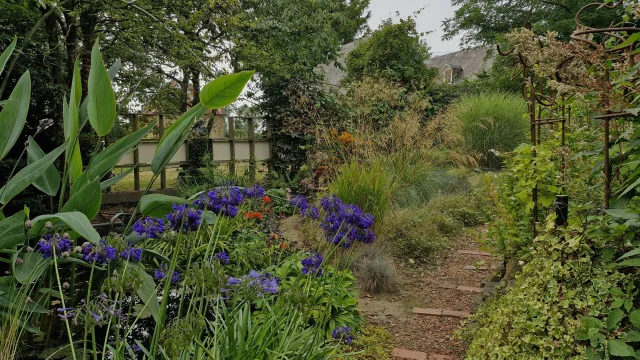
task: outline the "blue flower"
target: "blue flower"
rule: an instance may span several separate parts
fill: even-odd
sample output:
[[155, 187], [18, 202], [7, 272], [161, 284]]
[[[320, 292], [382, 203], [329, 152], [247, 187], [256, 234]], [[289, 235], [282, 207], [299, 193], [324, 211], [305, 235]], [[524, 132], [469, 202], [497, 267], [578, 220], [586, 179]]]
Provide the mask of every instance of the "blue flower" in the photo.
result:
[[145, 236], [148, 238], [159, 238], [165, 230], [166, 228], [165, 224], [163, 219], [150, 217], [146, 217], [143, 219], [141, 219], [135, 222], [133, 226], [133, 230], [140, 236]]
[[237, 187], [229, 186], [218, 187], [210, 191], [206, 194], [201, 194], [194, 202], [194, 206], [201, 209], [206, 209], [220, 215], [225, 215], [231, 217], [235, 217], [238, 213], [238, 206], [243, 202], [243, 194]]
[[116, 249], [113, 247], [107, 244], [105, 240], [101, 240], [99, 245], [94, 245], [90, 243], [86, 243], [83, 247], [82, 252], [82, 259], [90, 263], [94, 263], [105, 264], [115, 259], [116, 257]]
[[229, 264], [229, 257], [227, 253], [223, 251], [214, 255], [213, 258], [214, 260], [218, 260], [221, 264], [225, 264], [223, 265]]
[[55, 310], [59, 313], [57, 315], [59, 316], [61, 320], [67, 320], [74, 317], [75, 315], [73, 311], [74, 311], [74, 308], [70, 307], [66, 307], [68, 308], [59, 308]]
[[96, 322], [100, 322], [102, 320], [102, 316], [96, 314], [89, 310], [90, 315], [93, 317]]
[[241, 279], [233, 277], [229, 277], [227, 282], [228, 286], [234, 286], [242, 283], [244, 281]]
[[339, 326], [341, 327], [336, 327], [332, 332], [332, 336], [334, 339], [342, 341], [343, 343], [347, 345], [351, 344], [353, 340], [353, 336], [351, 334], [351, 328], [347, 326]]
[[230, 287], [244, 284], [250, 289], [254, 291], [259, 295], [263, 295], [265, 293], [277, 293], [279, 290], [279, 280], [275, 277], [268, 273], [262, 274], [255, 270], [251, 270], [249, 274], [245, 275], [241, 278], [229, 277], [227, 283]]
[[[154, 278], [157, 280], [161, 280], [166, 278], [169, 267], [165, 264], [161, 264], [159, 268], [155, 270], [154, 274]], [[174, 270], [171, 280], [171, 283], [174, 284], [178, 282], [180, 278], [180, 277], [178, 272]]]
[[133, 247], [130, 245], [122, 251], [120, 255], [123, 259], [132, 261], [137, 262], [139, 262], [142, 256], [142, 249], [137, 247]]
[[260, 198], [264, 196], [265, 192], [264, 188], [257, 184], [256, 184], [250, 188], [244, 188], [242, 192], [245, 198]]
[[297, 194], [293, 197], [290, 202], [290, 205], [299, 209], [302, 213], [306, 211], [308, 207], [307, 199], [302, 195]]
[[375, 234], [371, 228], [374, 223], [374, 219], [373, 215], [366, 213], [356, 205], [350, 204], [344, 204], [341, 200], [334, 196], [329, 196], [321, 199], [321, 205], [326, 214], [320, 226], [325, 230], [325, 236], [328, 241], [334, 244], [339, 244], [348, 249], [354, 241], [359, 241], [365, 243], [372, 243], [375, 239]]
[[172, 209], [174, 210], [167, 216], [170, 228], [178, 232], [181, 230], [185, 232], [194, 231], [198, 229], [201, 223], [202, 219], [203, 211], [189, 208], [184, 204], [173, 204]]
[[65, 252], [69, 252], [71, 249], [72, 242], [67, 234], [60, 235], [56, 233], [52, 235], [44, 235], [42, 239], [38, 242], [36, 246], [35, 251], [41, 253], [43, 258], [52, 258], [54, 253], [54, 248], [57, 255]]
[[303, 275], [314, 275], [319, 277], [322, 275], [322, 271], [321, 266], [323, 261], [323, 257], [317, 253], [312, 253], [309, 257], [302, 260], [301, 262], [303, 266], [302, 271]]

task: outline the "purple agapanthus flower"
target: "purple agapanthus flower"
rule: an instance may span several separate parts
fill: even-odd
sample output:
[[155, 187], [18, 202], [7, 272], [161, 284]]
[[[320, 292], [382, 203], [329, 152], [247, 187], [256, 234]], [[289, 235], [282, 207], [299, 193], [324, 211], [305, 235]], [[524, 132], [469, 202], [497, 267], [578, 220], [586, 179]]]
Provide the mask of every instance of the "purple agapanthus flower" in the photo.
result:
[[164, 220], [160, 218], [146, 217], [143, 219], [141, 219], [135, 222], [133, 226], [133, 230], [140, 236], [145, 236], [148, 238], [159, 238], [164, 232], [166, 228]]
[[57, 255], [59, 255], [65, 252], [69, 252], [71, 250], [72, 242], [68, 234], [61, 235], [57, 233], [49, 236], [49, 234], [43, 236], [37, 244], [34, 251], [41, 253], [43, 258], [52, 258], [54, 254], [54, 248]]
[[227, 281], [227, 286], [233, 287], [241, 285], [245, 285], [250, 289], [256, 291], [260, 296], [266, 293], [277, 293], [279, 290], [279, 280], [274, 276], [268, 273], [262, 274], [256, 270], [252, 270], [241, 278], [229, 277]]
[[339, 326], [341, 327], [336, 327], [332, 332], [332, 337], [337, 340], [341, 341], [345, 344], [347, 345], [351, 344], [353, 340], [353, 336], [351, 334], [351, 328], [347, 326]]
[[223, 251], [223, 252], [218, 253], [214, 254], [213, 258], [214, 260], [218, 260], [220, 263], [224, 265], [229, 264], [230, 259], [227, 253]]
[[67, 320], [73, 318], [75, 315], [74, 310], [76, 310], [72, 307], [69, 307], [65, 308], [59, 308], [55, 310], [59, 313], [57, 315], [59, 316], [61, 320]]
[[174, 204], [172, 207], [173, 211], [167, 216], [169, 223], [170, 228], [178, 232], [182, 230], [185, 232], [194, 231], [198, 229], [201, 223], [202, 219], [203, 211], [189, 208], [184, 204]]
[[347, 248], [351, 247], [354, 241], [359, 241], [365, 243], [372, 243], [375, 239], [375, 234], [371, 228], [374, 223], [374, 219], [373, 215], [366, 213], [356, 205], [350, 204], [344, 204], [341, 200], [334, 196], [329, 196], [321, 199], [321, 205], [326, 214], [320, 226], [325, 230], [325, 236], [327, 240], [334, 244]]
[[142, 253], [142, 249], [140, 248], [129, 245], [121, 252], [120, 257], [126, 260], [137, 262], [141, 261]]
[[[165, 279], [169, 270], [169, 267], [165, 264], [161, 264], [159, 268], [155, 270], [154, 277], [156, 280], [160, 280]], [[171, 278], [171, 283], [173, 284], [177, 283], [180, 279], [179, 272], [174, 270], [173, 274]]]
[[234, 218], [238, 213], [238, 209], [244, 198], [242, 191], [236, 187], [228, 185], [216, 188], [205, 194], [201, 194], [194, 202], [194, 206], [201, 209], [207, 209], [219, 215], [223, 215]]
[[256, 184], [249, 188], [244, 188], [242, 191], [244, 197], [249, 198], [261, 198], [265, 195], [265, 191], [264, 188], [257, 184]]
[[322, 274], [322, 270], [321, 266], [323, 261], [323, 257], [317, 253], [311, 253], [310, 256], [300, 261], [303, 265], [302, 272], [305, 275], [314, 275], [320, 277]]
[[115, 259], [116, 257], [116, 249], [113, 247], [107, 244], [105, 240], [101, 240], [98, 246], [90, 243], [86, 243], [83, 247], [82, 252], [82, 259], [90, 263], [94, 263], [105, 264]]
[[298, 194], [293, 197], [290, 202], [290, 205], [300, 210], [302, 212], [301, 213], [306, 211], [308, 207], [307, 199], [302, 195]]

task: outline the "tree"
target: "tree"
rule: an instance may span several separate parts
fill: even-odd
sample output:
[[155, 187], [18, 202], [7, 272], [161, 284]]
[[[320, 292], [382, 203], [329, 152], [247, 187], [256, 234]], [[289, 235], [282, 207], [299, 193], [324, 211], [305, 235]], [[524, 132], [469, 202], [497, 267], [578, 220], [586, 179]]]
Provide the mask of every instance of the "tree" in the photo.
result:
[[[453, 17], [446, 19], [443, 23], [444, 33], [443, 39], [451, 39], [458, 35], [462, 35], [461, 46], [472, 46], [482, 44], [496, 44], [501, 36], [516, 28], [526, 26], [539, 33], [550, 31], [558, 32], [561, 40], [568, 40], [575, 27], [574, 17], [582, 7], [594, 2], [591, 0], [451, 0], [452, 5], [457, 7]], [[618, 11], [595, 10], [595, 7], [581, 14], [581, 20], [584, 24], [597, 26], [606, 27], [612, 22], [617, 22], [621, 17]]]
[[350, 82], [362, 79], [366, 77], [383, 77], [391, 81], [413, 89], [420, 89], [430, 84], [437, 72], [429, 67], [424, 63], [430, 56], [427, 46], [421, 42], [420, 35], [417, 31], [415, 22], [411, 17], [394, 25], [390, 19], [382, 23], [378, 30], [374, 31], [369, 38], [362, 40], [347, 57], [346, 62], [347, 77], [345, 81]]

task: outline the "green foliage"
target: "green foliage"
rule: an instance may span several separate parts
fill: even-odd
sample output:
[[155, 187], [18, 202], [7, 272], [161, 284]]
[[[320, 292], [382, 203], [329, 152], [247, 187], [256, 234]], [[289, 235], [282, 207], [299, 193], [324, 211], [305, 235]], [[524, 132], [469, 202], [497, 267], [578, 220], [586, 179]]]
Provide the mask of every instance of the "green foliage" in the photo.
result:
[[370, 37], [362, 40], [358, 43], [354, 50], [349, 53], [346, 60], [347, 77], [345, 81], [349, 82], [367, 77], [383, 77], [413, 89], [421, 89], [428, 85], [436, 75], [438, 71], [428, 67], [425, 62], [429, 57], [428, 48], [420, 41], [420, 34], [416, 31], [415, 19], [409, 18], [394, 25], [390, 19], [382, 23], [379, 29], [373, 32]]
[[375, 222], [376, 226], [383, 224], [385, 220], [386, 213], [391, 203], [395, 187], [397, 186], [392, 174], [389, 173], [382, 160], [376, 160], [369, 164], [363, 164], [353, 161], [344, 165], [340, 168], [336, 177], [329, 186], [330, 193], [334, 194], [344, 202], [357, 205], [365, 212], [374, 215]]
[[473, 227], [481, 224], [485, 218], [485, 211], [486, 207], [482, 198], [478, 192], [467, 192], [448, 195], [443, 195], [435, 197], [429, 204], [430, 210], [437, 214], [443, 214], [466, 227]]
[[524, 102], [520, 96], [512, 94], [502, 93], [485, 94], [463, 97], [450, 113], [451, 118], [462, 123], [463, 127], [462, 133], [469, 147], [478, 154], [480, 163], [484, 166], [496, 169], [501, 166], [502, 160], [493, 153], [493, 151], [500, 153], [511, 151], [527, 140], [526, 135], [529, 128], [528, 120], [524, 116], [527, 110]]
[[385, 360], [391, 358], [393, 349], [394, 341], [392, 334], [384, 328], [371, 325], [367, 325], [361, 329], [361, 331], [349, 348], [361, 352], [348, 358], [360, 360]]

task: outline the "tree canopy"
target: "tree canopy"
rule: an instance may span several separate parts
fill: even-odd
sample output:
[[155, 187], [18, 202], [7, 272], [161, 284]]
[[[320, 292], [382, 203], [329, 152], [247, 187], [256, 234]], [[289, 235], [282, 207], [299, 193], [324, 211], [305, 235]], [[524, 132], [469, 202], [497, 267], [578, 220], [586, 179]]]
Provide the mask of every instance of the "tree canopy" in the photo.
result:
[[425, 62], [430, 56], [427, 45], [420, 40], [420, 35], [417, 31], [415, 22], [411, 17], [396, 24], [389, 19], [385, 22], [367, 38], [360, 41], [355, 48], [347, 57], [346, 62], [347, 76], [345, 80], [349, 82], [367, 77], [382, 77], [397, 83], [413, 88], [421, 88], [429, 84], [436, 74], [435, 70], [428, 67]]
[[[526, 26], [539, 33], [550, 31], [558, 32], [560, 39], [567, 40], [575, 28], [574, 16], [584, 6], [594, 2], [590, 0], [556, 0], [552, 1], [544, 0], [451, 0], [452, 5], [458, 7], [453, 16], [443, 21], [444, 39], [451, 39], [458, 35], [462, 35], [461, 45], [469, 46], [483, 44], [493, 44], [497, 42], [500, 36], [515, 28]], [[581, 14], [581, 21], [586, 25], [605, 26], [620, 19], [620, 14], [615, 11], [597, 10], [593, 8]]]

